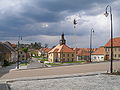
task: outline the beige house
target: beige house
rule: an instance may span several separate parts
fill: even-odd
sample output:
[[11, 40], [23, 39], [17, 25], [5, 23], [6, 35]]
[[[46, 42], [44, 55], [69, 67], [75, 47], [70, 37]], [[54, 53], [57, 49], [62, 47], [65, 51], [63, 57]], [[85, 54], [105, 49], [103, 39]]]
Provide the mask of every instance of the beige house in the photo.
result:
[[63, 62], [76, 61], [77, 60], [76, 57], [75, 50], [74, 50], [66, 45], [66, 40], [64, 38], [64, 34], [62, 34], [61, 37], [60, 43], [55, 47], [48, 52], [48, 58], [49, 62]]
[[48, 52], [53, 48], [40, 48], [42, 49], [38, 50], [38, 56], [42, 56], [46, 58], [48, 58]]
[[[118, 38], [113, 38], [113, 59], [120, 60], [120, 37], [116, 37]], [[105, 45], [105, 60], [110, 60], [111, 56], [111, 40], [109, 40]]]

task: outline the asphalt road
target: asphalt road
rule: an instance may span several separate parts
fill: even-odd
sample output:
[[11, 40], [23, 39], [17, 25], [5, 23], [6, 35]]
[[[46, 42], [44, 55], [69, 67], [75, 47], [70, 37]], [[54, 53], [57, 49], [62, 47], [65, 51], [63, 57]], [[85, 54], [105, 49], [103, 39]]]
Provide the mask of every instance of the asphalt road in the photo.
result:
[[[83, 73], [92, 72], [105, 71], [109, 71], [110, 67], [110, 62], [103, 62], [101, 63], [93, 63], [89, 64], [77, 65], [66, 66], [60, 67], [44, 68], [35, 69], [21, 70], [13, 70], [7, 73], [0, 78], [1, 79], [13, 79], [17, 78], [30, 77], [46, 76], [58, 75], [71, 74]], [[114, 70], [116, 70], [120, 69], [120, 61], [116, 61], [112, 64], [114, 64], [113, 67], [114, 65]]]
[[33, 58], [33, 61], [32, 59], [30, 63], [27, 67], [27, 69], [40, 68], [42, 68], [46, 66], [42, 63], [38, 62], [39, 61], [35, 58]]

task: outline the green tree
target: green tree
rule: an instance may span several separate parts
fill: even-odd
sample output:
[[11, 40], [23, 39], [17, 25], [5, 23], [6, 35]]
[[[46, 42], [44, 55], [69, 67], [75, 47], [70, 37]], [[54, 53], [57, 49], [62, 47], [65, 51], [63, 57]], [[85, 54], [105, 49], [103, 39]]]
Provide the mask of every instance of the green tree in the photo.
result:
[[26, 56], [26, 61], [28, 59], [27, 55], [28, 51], [28, 48], [23, 48], [22, 50], [25, 52]]

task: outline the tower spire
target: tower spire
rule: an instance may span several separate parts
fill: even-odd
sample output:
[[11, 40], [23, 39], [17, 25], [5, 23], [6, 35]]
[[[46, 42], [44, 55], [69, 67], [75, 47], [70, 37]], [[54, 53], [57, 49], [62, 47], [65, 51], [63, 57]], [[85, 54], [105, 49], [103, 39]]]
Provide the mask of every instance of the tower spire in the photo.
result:
[[66, 41], [64, 37], [64, 33], [62, 33], [60, 43], [60, 45], [66, 44]]

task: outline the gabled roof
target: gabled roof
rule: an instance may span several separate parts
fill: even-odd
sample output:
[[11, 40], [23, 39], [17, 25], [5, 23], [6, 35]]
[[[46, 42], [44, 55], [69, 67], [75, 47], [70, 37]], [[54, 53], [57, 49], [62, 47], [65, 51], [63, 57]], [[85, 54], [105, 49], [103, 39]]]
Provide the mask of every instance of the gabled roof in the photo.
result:
[[0, 52], [4, 53], [9, 52], [10, 52], [12, 51], [8, 48], [9, 47], [4, 44], [0, 42]]
[[18, 46], [15, 44], [11, 44], [12, 48], [16, 48]]
[[89, 48], [79, 48], [77, 51], [77, 56], [89, 56], [90, 55], [89, 50]]
[[105, 52], [104, 47], [102, 47], [98, 48], [94, 53], [91, 54], [94, 55], [104, 55]]
[[58, 45], [48, 52], [48, 53], [57, 52], [65, 52], [65, 53], [69, 52], [73, 52], [75, 51], [71, 49], [71, 48], [64, 44], [62, 45], [58, 44]]
[[[120, 37], [116, 37], [118, 38], [113, 38], [113, 46], [120, 46]], [[105, 47], [111, 47], [111, 40], [109, 40], [105, 45]]]
[[41, 48], [40, 51], [42, 52], [43, 51], [47, 53], [53, 48]]
[[7, 41], [2, 44], [11, 51], [15, 52], [15, 50], [12, 46], [10, 42]]

